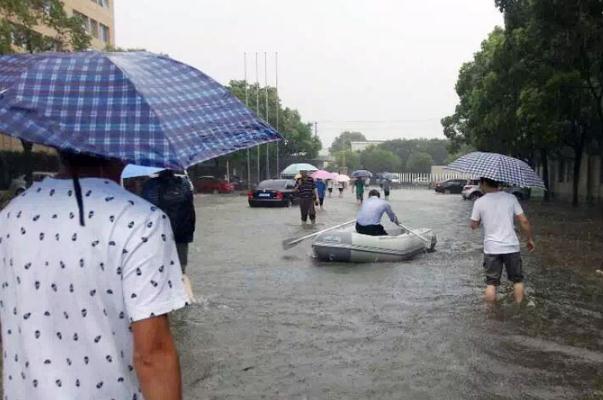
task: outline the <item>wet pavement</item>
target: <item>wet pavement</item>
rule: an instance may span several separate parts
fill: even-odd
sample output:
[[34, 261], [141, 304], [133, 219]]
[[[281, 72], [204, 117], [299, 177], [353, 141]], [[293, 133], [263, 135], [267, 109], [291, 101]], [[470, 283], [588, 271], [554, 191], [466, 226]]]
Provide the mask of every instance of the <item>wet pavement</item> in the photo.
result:
[[[188, 271], [201, 303], [177, 314], [172, 318], [181, 358], [187, 399], [603, 399], [603, 277], [594, 271], [603, 268], [603, 218], [600, 209], [578, 210], [531, 201], [525, 207], [535, 226], [538, 251], [523, 257], [529, 304], [519, 307], [512, 303], [508, 284], [502, 287], [498, 306], [490, 307], [482, 302], [481, 235], [466, 228], [471, 205], [456, 195], [439, 195], [427, 190], [395, 190], [390, 200], [401, 221], [411, 227], [432, 227], [438, 236], [437, 251], [403, 263], [377, 264], [326, 264], [312, 261], [310, 240], [284, 252], [280, 241], [312, 232], [300, 226], [298, 208], [271, 209], [247, 208], [245, 196], [198, 196], [198, 233], [192, 249]], [[343, 199], [327, 199], [326, 210], [319, 213], [316, 230], [353, 219], [357, 208], [348, 190]]]

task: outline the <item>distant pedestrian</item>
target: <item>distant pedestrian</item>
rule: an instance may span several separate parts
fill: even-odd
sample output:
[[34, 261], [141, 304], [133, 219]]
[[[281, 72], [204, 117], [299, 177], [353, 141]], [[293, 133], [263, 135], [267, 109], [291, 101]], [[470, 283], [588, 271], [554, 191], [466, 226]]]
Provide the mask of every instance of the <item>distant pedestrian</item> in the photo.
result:
[[365, 180], [359, 177], [355, 180], [354, 184], [354, 188], [356, 196], [357, 201], [361, 204], [363, 203], [364, 192], [365, 188]]
[[342, 182], [338, 182], [339, 199], [343, 197], [343, 193], [345, 188], [345, 182], [341, 181]]
[[388, 200], [389, 198], [390, 193], [391, 183], [389, 179], [385, 178], [382, 182], [382, 186], [385, 200]]
[[332, 196], [333, 189], [334, 187], [334, 183], [332, 179], [328, 179], [330, 180], [327, 180], [327, 189], [329, 194], [329, 198], [333, 197]]
[[520, 252], [520, 244], [514, 229], [514, 221], [518, 222], [527, 240], [527, 248], [531, 253], [535, 248], [531, 226], [516, 197], [499, 189], [499, 183], [489, 179], [481, 178], [480, 183], [484, 195], [474, 202], [471, 218], [470, 228], [476, 229], [482, 226], [484, 231], [484, 265], [486, 277], [486, 286], [485, 297], [487, 301], [492, 302], [496, 301], [496, 289], [500, 284], [500, 280], [504, 265], [508, 279], [514, 284], [514, 298], [518, 304], [524, 299], [524, 291], [522, 263]]
[[185, 306], [188, 299], [182, 284], [178, 257], [168, 218], [163, 212], [148, 202], [122, 188], [118, 183], [123, 166], [120, 162], [90, 156], [62, 153], [64, 166], [57, 177], [37, 182], [0, 212], [0, 283], [0, 314], [4, 355], [4, 396], [8, 399], [182, 399], [179, 357], [170, 331], [167, 313]]
[[[322, 179], [317, 179], [315, 185], [316, 183], [316, 189], [318, 197], [318, 202], [321, 210], [323, 209], [325, 197], [326, 193], [327, 185]], [[331, 190], [332, 192], [332, 187]]]
[[378, 190], [374, 189], [369, 192], [367, 201], [362, 206], [357, 216], [356, 231], [361, 234], [376, 236], [383, 236], [388, 235], [384, 228], [381, 224], [381, 220], [384, 213], [387, 213], [390, 219], [393, 223], [398, 224], [398, 219], [396, 215], [392, 210], [390, 205], [387, 201], [380, 199], [380, 194]]
[[301, 216], [302, 224], [306, 224], [309, 217], [312, 224], [315, 224], [316, 216], [315, 206], [318, 205], [318, 196], [315, 183], [312, 177], [308, 176], [307, 171], [300, 171], [301, 176], [297, 181], [296, 190], [299, 200], [299, 205]]
[[142, 197], [158, 207], [168, 215], [171, 224], [181, 266], [186, 289], [193, 301], [194, 299], [190, 281], [185, 273], [188, 262], [189, 243], [193, 242], [196, 220], [193, 192], [189, 181], [182, 177], [174, 175], [174, 171], [166, 169], [160, 172], [158, 177], [148, 180], [145, 184], [142, 191]]

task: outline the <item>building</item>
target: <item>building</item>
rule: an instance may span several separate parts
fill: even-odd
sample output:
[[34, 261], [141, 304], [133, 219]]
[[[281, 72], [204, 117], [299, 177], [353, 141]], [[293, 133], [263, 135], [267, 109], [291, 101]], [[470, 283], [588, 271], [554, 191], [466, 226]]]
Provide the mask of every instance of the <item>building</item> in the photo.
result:
[[[591, 200], [599, 203], [603, 201], [603, 156], [595, 155], [583, 153], [578, 184], [578, 193], [579, 201]], [[549, 160], [549, 188], [551, 195], [555, 198], [568, 201], [572, 199], [573, 193], [573, 175], [574, 161], [571, 159]], [[536, 171], [542, 176], [543, 169], [540, 165]]]
[[386, 141], [378, 140], [370, 140], [368, 141], [352, 141], [350, 142], [352, 151], [363, 151], [369, 147], [373, 146], [377, 146], [385, 142]]
[[[91, 48], [97, 50], [103, 50], [109, 47], [114, 47], [115, 43], [114, 4], [114, 0], [62, 0], [64, 4], [64, 9], [68, 15], [77, 15], [81, 17], [84, 22], [84, 26], [86, 30], [91, 37]], [[9, 136], [0, 134], [0, 151], [21, 151], [22, 147], [20, 141]], [[39, 33], [46, 36], [53, 36], [57, 34], [53, 29], [46, 26], [39, 26], [34, 29]], [[34, 150], [41, 149], [41, 146], [35, 146]], [[17, 50], [20, 47], [16, 46]]]

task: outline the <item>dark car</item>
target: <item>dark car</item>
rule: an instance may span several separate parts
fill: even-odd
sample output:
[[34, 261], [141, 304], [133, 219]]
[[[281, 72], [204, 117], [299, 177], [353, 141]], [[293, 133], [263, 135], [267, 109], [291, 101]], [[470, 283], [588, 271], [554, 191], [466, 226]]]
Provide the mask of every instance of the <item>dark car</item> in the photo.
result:
[[467, 179], [450, 179], [436, 184], [434, 188], [436, 192], [450, 194], [450, 193], [459, 194], [462, 192], [464, 187], [467, 183]]
[[295, 180], [285, 179], [272, 179], [260, 182], [254, 190], [248, 192], [248, 202], [250, 207], [265, 206], [280, 206], [287, 207], [296, 202]]
[[198, 178], [193, 181], [193, 185], [196, 192], [201, 193], [230, 193], [235, 190], [234, 185], [224, 180], [221, 180], [215, 177], [211, 176], [203, 176]]

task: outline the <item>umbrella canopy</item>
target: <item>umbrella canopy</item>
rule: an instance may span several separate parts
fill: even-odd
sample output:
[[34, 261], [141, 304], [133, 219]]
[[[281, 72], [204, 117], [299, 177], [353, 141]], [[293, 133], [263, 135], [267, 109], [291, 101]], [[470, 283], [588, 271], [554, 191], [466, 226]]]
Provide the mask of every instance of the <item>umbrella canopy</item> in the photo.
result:
[[120, 178], [125, 179], [143, 176], [150, 176], [164, 170], [164, 168], [152, 167], [141, 166], [132, 164], [128, 164], [124, 169]]
[[357, 170], [352, 173], [352, 177], [355, 178], [368, 178], [372, 177], [373, 174], [369, 171], [365, 170]]
[[144, 52], [121, 52], [115, 53], [81, 52], [77, 53], [52, 53], [24, 54], [0, 56], [0, 131], [24, 140], [74, 152], [120, 159], [133, 164], [181, 169], [206, 160], [263, 143], [280, 140], [280, 135], [266, 123], [259, 119], [225, 88], [203, 73], [194, 68], [167, 57]]
[[327, 180], [332, 180], [338, 175], [324, 170], [317, 170], [311, 174], [312, 178], [316, 179]]
[[341, 174], [338, 174], [335, 178], [336, 181], [338, 182], [342, 182], [346, 183], [350, 181], [352, 179], [349, 176]]
[[496, 153], [478, 152], [473, 152], [459, 158], [444, 168], [451, 170], [467, 174], [478, 179], [482, 177], [505, 183], [522, 187], [532, 187], [545, 188], [544, 182], [527, 163], [515, 158]]
[[310, 164], [306, 163], [295, 163], [297, 164], [292, 164], [287, 167], [281, 172], [281, 176], [293, 176], [297, 175], [300, 171], [316, 171], [319, 169], [314, 166]]

